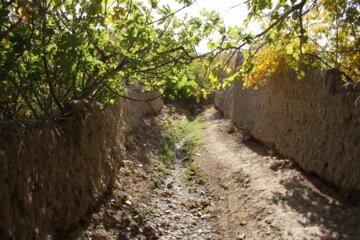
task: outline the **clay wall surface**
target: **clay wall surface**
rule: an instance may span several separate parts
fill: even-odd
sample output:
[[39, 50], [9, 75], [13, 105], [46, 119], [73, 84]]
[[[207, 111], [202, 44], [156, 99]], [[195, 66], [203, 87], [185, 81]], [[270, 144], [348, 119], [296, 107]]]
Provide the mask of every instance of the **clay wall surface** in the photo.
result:
[[[48, 239], [58, 231], [60, 232], [78, 222], [83, 218], [88, 210], [95, 205], [106, 191], [114, 182], [123, 159], [125, 136], [138, 125], [145, 115], [153, 114], [153, 110], [160, 111], [163, 102], [160, 98], [151, 102], [152, 109], [144, 102], [137, 102], [121, 99], [117, 105], [110, 107], [103, 111], [82, 101], [76, 102], [67, 117], [55, 124], [24, 123], [0, 124], [0, 239]], [[147, 99], [155, 96], [159, 93], [152, 92], [145, 94], [131, 93], [131, 97], [139, 99]]]
[[360, 82], [354, 83], [345, 83], [340, 80], [340, 74], [335, 68], [326, 70], [316, 70], [308, 72], [303, 80], [299, 81], [289, 76], [279, 76], [268, 80], [264, 87], [258, 90], [250, 89], [242, 89], [242, 81], [236, 82], [234, 86], [216, 95], [215, 100], [217, 107], [239, 127], [245, 129], [256, 139], [277, 151], [284, 156], [295, 160], [305, 170], [315, 174], [337, 186], [345, 192], [358, 194], [360, 190]]

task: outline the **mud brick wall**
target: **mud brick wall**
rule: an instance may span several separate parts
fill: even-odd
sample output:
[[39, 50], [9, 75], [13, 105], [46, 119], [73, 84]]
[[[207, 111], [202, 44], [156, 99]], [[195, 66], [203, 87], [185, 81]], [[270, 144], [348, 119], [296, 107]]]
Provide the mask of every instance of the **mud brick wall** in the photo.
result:
[[242, 81], [237, 82], [234, 86], [215, 95], [215, 105], [238, 126], [247, 130], [256, 139], [273, 148], [285, 157], [292, 158], [305, 170], [315, 174], [339, 187], [343, 191], [356, 194], [360, 194], [360, 82], [354, 83], [345, 83], [340, 80], [340, 73], [335, 68], [326, 70], [316, 70], [308, 72], [303, 80], [295, 80], [290, 76], [279, 76], [268, 80], [264, 87], [258, 90], [242, 88]]
[[[152, 109], [144, 102], [137, 102], [121, 99], [118, 104], [103, 111], [84, 102], [78, 101], [67, 118], [54, 125], [34, 123], [0, 124], [0, 239], [14, 239], [18, 240], [41, 239], [50, 239], [57, 231], [61, 231], [81, 220], [89, 209], [94, 206], [106, 191], [114, 182], [123, 159], [125, 136], [138, 125], [144, 116], [160, 110], [162, 106], [162, 99], [151, 101]], [[145, 94], [132, 93], [130, 97], [148, 99], [154, 97], [157, 93], [153, 92]]]

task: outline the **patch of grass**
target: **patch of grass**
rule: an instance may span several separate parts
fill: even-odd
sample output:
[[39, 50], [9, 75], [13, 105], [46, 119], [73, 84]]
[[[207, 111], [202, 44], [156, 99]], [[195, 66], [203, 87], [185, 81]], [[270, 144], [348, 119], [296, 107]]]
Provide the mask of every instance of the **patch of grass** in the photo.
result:
[[204, 127], [204, 123], [199, 122], [198, 120], [190, 121], [184, 118], [183, 120], [176, 122], [175, 125], [177, 129], [180, 129], [180, 136], [179, 134], [180, 139], [186, 137], [185, 141], [182, 147], [183, 153], [182, 160], [184, 161], [185, 167], [184, 171], [182, 175], [182, 179], [183, 183], [187, 186], [189, 191], [197, 191], [197, 186], [205, 183], [205, 179], [202, 173], [201, 173], [199, 165], [194, 162], [193, 158], [197, 151], [198, 152], [203, 142], [203, 133], [202, 128]]
[[184, 154], [183, 158], [186, 162], [193, 157], [193, 156], [197, 151], [202, 141], [202, 124], [197, 121], [190, 121], [185, 117], [182, 119], [172, 121], [169, 119], [164, 120], [163, 124], [167, 129], [163, 132], [159, 142], [160, 152], [159, 150], [158, 160], [155, 166], [155, 181], [157, 185], [160, 185], [166, 177], [170, 173], [174, 166], [175, 151], [175, 143], [179, 143], [182, 139], [186, 138], [182, 149]]
[[176, 141], [177, 142], [181, 141], [184, 137], [186, 137], [185, 142], [184, 142], [182, 147], [185, 153], [186, 154], [185, 159], [190, 159], [199, 149], [202, 143], [203, 135], [202, 128], [204, 124], [196, 120], [192, 121], [191, 121], [187, 119], [184, 119], [173, 122], [172, 128], [174, 133], [175, 133], [173, 136]]
[[174, 165], [175, 149], [175, 145], [173, 140], [171, 136], [166, 132], [161, 136], [159, 143], [160, 146], [160, 150], [157, 163], [155, 165], [155, 181], [157, 185], [161, 184], [165, 177], [170, 173], [171, 169], [173, 169]]

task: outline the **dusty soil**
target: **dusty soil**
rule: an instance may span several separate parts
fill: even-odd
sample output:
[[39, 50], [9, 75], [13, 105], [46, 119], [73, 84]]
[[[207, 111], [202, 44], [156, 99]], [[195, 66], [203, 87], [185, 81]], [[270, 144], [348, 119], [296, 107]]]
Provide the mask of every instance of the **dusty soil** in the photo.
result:
[[63, 239], [161, 239], [165, 240], [176, 239], [196, 240], [207, 239], [250, 239], [257, 240], [261, 239], [292, 240], [319, 239], [324, 240], [337, 239], [352, 240], [360, 239], [360, 208], [348, 202], [344, 196], [314, 176], [306, 175], [292, 161], [278, 157], [245, 134], [234, 129], [228, 120], [224, 119], [217, 110], [210, 106], [198, 118], [204, 122], [204, 145], [195, 158], [206, 178], [206, 184], [197, 186], [196, 191], [189, 191], [189, 187], [184, 182], [182, 177], [185, 167], [181, 156], [182, 142], [177, 144], [175, 167], [161, 185], [156, 185], [153, 175], [153, 165], [158, 153], [159, 132], [163, 130], [159, 119], [164, 118], [164, 114], [154, 119], [146, 119], [137, 131], [128, 137], [127, 158], [116, 183], [96, 209], [92, 210], [84, 221], [70, 230]]
[[217, 225], [218, 231], [223, 233], [222, 239], [283, 239], [290, 240], [321, 239], [325, 240], [335, 239], [348, 240], [360, 239], [360, 207], [354, 206], [332, 187], [320, 181], [317, 177], [305, 174], [290, 160], [272, 157], [273, 153], [254, 141], [248, 136], [243, 136], [238, 132], [233, 130], [229, 121], [222, 118], [217, 110], [210, 108], [202, 114], [203, 120], [207, 122], [206, 135], [206, 144], [197, 160], [200, 164], [208, 179], [208, 187], [216, 197], [218, 201], [217, 206], [220, 213]]

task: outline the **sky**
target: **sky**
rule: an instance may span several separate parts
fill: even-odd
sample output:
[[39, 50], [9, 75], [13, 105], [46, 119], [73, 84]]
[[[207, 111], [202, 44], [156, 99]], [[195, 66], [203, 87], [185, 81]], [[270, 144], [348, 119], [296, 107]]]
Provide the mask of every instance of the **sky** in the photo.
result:
[[[218, 12], [224, 20], [226, 25], [228, 26], [241, 24], [246, 17], [247, 13], [246, 7], [243, 3], [239, 6], [232, 9], [232, 7], [240, 4], [244, 0], [198, 0], [196, 3], [185, 9], [181, 12], [187, 13], [191, 16], [196, 16], [201, 10], [205, 8], [208, 10], [214, 10]], [[170, 0], [161, 0], [159, 4], [168, 4], [171, 6], [177, 6]]]
[[[180, 18], [186, 13], [190, 16], [195, 16], [199, 15], [199, 12], [205, 8], [209, 11], [214, 10], [218, 12], [223, 19], [226, 27], [237, 25], [242, 25], [243, 21], [247, 16], [247, 9], [245, 4], [241, 4], [245, 0], [198, 0], [196, 3], [176, 14], [176, 16]], [[172, 0], [160, 0], [158, 5], [164, 5], [168, 4], [173, 9], [180, 9], [182, 6], [176, 3]], [[260, 32], [260, 28], [255, 24], [251, 24], [248, 26], [248, 30], [254, 33]], [[207, 42], [203, 41], [197, 49], [200, 52], [207, 52]]]

